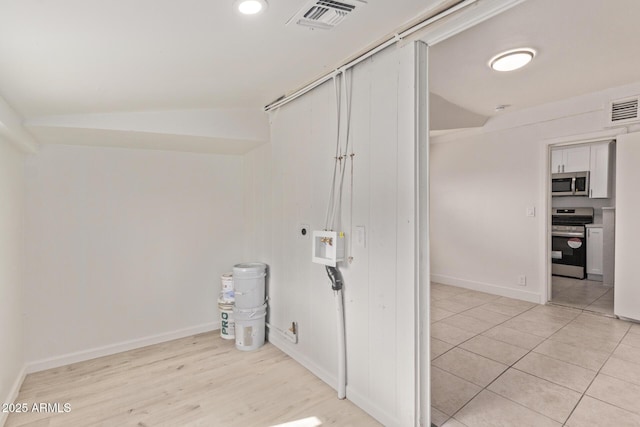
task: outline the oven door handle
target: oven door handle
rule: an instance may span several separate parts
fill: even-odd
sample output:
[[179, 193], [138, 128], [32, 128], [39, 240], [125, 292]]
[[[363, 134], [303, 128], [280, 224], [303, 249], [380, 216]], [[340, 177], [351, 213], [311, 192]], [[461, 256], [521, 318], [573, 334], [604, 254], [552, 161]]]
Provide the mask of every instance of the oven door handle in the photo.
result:
[[553, 232], [550, 234], [554, 237], [575, 237], [584, 238], [585, 236], [583, 232]]

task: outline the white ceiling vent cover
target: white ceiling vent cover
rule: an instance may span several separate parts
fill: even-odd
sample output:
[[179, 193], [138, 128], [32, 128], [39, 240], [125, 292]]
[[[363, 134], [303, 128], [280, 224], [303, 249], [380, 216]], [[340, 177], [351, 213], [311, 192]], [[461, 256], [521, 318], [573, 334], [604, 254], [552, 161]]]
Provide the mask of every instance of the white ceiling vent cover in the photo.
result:
[[360, 6], [367, 4], [365, 0], [313, 0], [309, 2], [288, 21], [286, 25], [294, 24], [315, 29], [330, 29], [341, 23], [347, 16], [356, 10]]
[[609, 104], [608, 113], [608, 126], [612, 127], [615, 126], [620, 126], [633, 123], [640, 123], [639, 106], [640, 95], [636, 96], [612, 101]]

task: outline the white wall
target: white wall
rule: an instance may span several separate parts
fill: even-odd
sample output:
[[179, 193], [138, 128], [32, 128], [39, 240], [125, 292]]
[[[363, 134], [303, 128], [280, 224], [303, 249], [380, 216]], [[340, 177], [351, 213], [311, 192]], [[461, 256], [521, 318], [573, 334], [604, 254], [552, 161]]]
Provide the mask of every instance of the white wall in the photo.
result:
[[219, 319], [216, 301], [220, 286], [219, 276], [242, 259], [243, 235], [242, 157], [142, 150], [49, 145], [27, 162], [27, 246], [26, 327], [27, 332], [26, 355], [33, 370], [64, 364], [172, 338], [215, 328]]
[[[24, 237], [24, 196], [25, 192], [24, 169], [24, 155], [20, 153], [10, 144], [0, 137], [0, 403], [12, 402], [23, 377], [24, 357], [23, 297]], [[7, 415], [0, 412], [0, 426]]]
[[39, 142], [53, 144], [99, 146], [193, 152], [241, 155], [268, 141], [269, 129], [267, 117], [260, 108], [233, 108], [231, 109], [201, 109], [103, 113], [48, 116], [28, 119], [24, 123], [27, 129], [38, 138]]
[[[415, 281], [415, 204], [414, 79], [415, 61], [413, 44], [400, 49], [392, 48], [359, 65], [354, 71], [353, 84], [352, 141], [354, 153], [353, 225], [366, 227], [366, 247], [353, 246], [353, 264], [341, 266], [345, 281], [345, 305], [347, 336], [347, 397], [386, 425], [413, 425], [415, 405], [415, 345], [414, 311]], [[271, 147], [264, 147], [245, 156], [248, 226], [250, 245], [256, 245], [250, 252], [256, 259], [270, 263], [270, 322], [284, 330], [293, 320], [299, 323], [299, 344], [294, 344], [271, 332], [270, 340], [332, 386], [336, 386], [337, 359], [336, 324], [334, 297], [324, 267], [311, 262], [311, 239], [299, 236], [298, 225], [309, 224], [313, 230], [323, 230], [331, 181], [335, 143], [335, 104], [333, 82], [328, 83], [272, 113]], [[350, 179], [347, 171], [343, 204], [343, 230], [349, 232]], [[265, 228], [271, 231], [271, 238], [263, 233]], [[263, 167], [271, 157], [271, 168]]]
[[[536, 218], [525, 217], [526, 206], [536, 206], [540, 195], [539, 170], [543, 165], [539, 162], [538, 145], [535, 137], [525, 130], [515, 130], [490, 133], [441, 144], [432, 144], [430, 153], [431, 191], [431, 255], [432, 281], [456, 285], [477, 286], [491, 292], [495, 286], [522, 291], [539, 292], [540, 278], [538, 274], [538, 234], [542, 219], [540, 211]], [[515, 288], [517, 275], [527, 275], [528, 287], [523, 289]]]
[[[431, 244], [432, 280], [542, 303], [546, 278], [544, 272], [546, 224], [548, 212], [543, 211], [546, 201], [545, 176], [549, 139], [603, 131], [605, 122], [605, 107], [608, 101], [640, 92], [640, 83], [578, 97], [538, 107], [497, 116], [491, 120], [480, 130], [468, 131], [432, 138], [431, 155]], [[536, 218], [525, 217], [527, 205], [538, 208]], [[517, 285], [518, 275], [527, 275], [527, 287]]]
[[271, 154], [272, 148], [271, 144], [264, 144], [243, 156], [243, 187], [244, 203], [244, 260], [248, 262], [256, 261], [269, 264], [271, 260], [272, 225], [271, 198], [272, 187], [271, 180]]

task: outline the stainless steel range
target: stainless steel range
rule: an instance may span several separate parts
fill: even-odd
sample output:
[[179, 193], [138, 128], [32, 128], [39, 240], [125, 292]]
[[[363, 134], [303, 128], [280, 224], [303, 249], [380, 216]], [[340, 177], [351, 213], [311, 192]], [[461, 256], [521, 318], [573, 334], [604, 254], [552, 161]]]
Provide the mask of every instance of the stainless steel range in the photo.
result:
[[552, 208], [552, 275], [571, 277], [581, 279], [585, 278], [587, 251], [585, 225], [593, 222], [594, 211], [593, 208]]

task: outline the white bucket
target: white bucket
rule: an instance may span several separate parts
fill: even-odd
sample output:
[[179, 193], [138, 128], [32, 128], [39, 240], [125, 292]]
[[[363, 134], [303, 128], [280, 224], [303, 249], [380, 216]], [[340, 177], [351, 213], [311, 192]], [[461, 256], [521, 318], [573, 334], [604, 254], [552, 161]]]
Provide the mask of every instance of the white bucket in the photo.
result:
[[235, 343], [237, 349], [243, 351], [249, 351], [254, 350], [264, 345], [265, 339], [265, 321], [267, 304], [265, 303], [258, 307], [247, 309], [240, 309], [236, 307], [234, 310], [235, 328], [236, 328]]
[[222, 285], [221, 292], [225, 293], [226, 292], [231, 292], [234, 290], [233, 279], [233, 274], [231, 273], [226, 273], [221, 276], [221, 283]]
[[234, 305], [223, 300], [224, 299], [218, 299], [218, 305], [221, 317], [221, 323], [220, 334], [223, 339], [234, 339], [235, 337]]
[[224, 303], [235, 303], [235, 298], [233, 282], [233, 273], [226, 273], [221, 276], [221, 288], [220, 299], [222, 299]]
[[266, 265], [261, 263], [242, 263], [234, 266], [233, 270], [235, 301], [236, 308], [247, 309], [258, 307], [264, 304], [265, 300], [265, 289]]
[[235, 296], [234, 291], [229, 291], [227, 292], [221, 292], [220, 295], [219, 299], [223, 301], [225, 303], [229, 303], [233, 304], [235, 301]]

